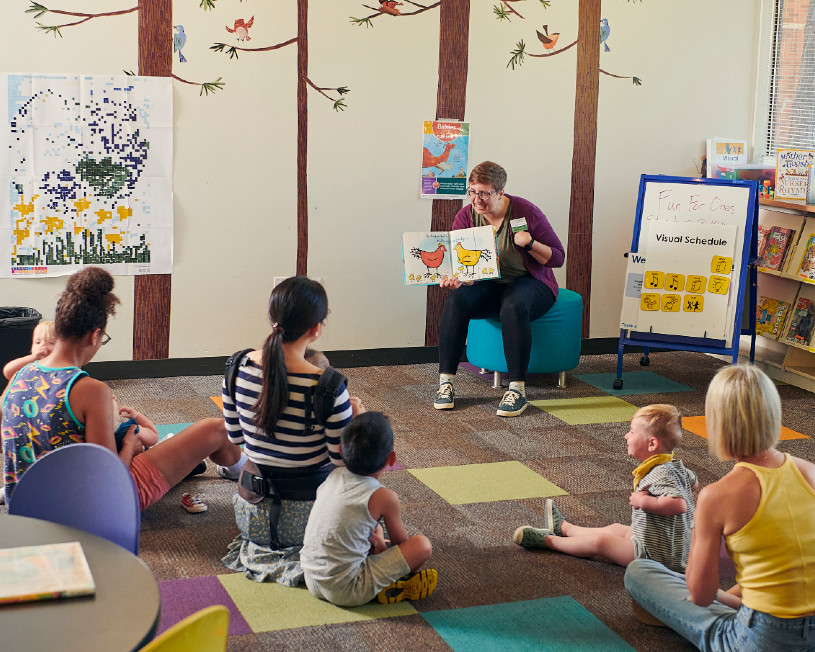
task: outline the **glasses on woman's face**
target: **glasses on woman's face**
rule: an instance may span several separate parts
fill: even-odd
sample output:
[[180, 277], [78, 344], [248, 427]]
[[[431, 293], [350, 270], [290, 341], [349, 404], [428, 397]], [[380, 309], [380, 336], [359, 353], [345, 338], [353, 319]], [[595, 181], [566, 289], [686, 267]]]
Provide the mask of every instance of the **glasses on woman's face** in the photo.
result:
[[495, 190], [491, 191], [476, 191], [468, 187], [466, 193], [469, 198], [476, 196], [483, 201], [487, 201], [492, 195], [497, 193], [498, 191]]
[[101, 342], [101, 346], [103, 346], [110, 342], [112, 338], [105, 332], [103, 332], [103, 338]]

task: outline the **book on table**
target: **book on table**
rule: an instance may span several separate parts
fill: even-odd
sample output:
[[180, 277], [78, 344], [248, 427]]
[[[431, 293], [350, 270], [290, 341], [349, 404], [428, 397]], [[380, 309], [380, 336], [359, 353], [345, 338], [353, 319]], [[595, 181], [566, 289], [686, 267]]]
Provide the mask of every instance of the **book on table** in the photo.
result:
[[95, 594], [95, 583], [80, 542], [72, 542], [47, 544], [0, 549], [0, 604], [45, 600], [90, 595]]
[[777, 339], [783, 329], [784, 323], [790, 304], [784, 301], [770, 297], [762, 296], [758, 301], [756, 315], [756, 333], [773, 339]]
[[757, 263], [759, 267], [779, 271], [783, 268], [783, 264], [789, 249], [790, 242], [795, 233], [795, 229], [777, 226], [773, 226], [767, 235], [761, 252], [759, 255]]
[[815, 280], [815, 235], [812, 235], [806, 244], [804, 253], [798, 271], [798, 276], [808, 280]]
[[809, 299], [803, 297], [799, 297], [790, 318], [790, 323], [785, 336], [785, 341], [805, 346], [810, 346], [812, 341], [813, 327], [815, 324], [815, 302]]
[[450, 231], [407, 232], [402, 234], [402, 250], [405, 285], [429, 285], [440, 284], [444, 278], [457, 278], [464, 282], [475, 280], [500, 278], [495, 235], [492, 225]]

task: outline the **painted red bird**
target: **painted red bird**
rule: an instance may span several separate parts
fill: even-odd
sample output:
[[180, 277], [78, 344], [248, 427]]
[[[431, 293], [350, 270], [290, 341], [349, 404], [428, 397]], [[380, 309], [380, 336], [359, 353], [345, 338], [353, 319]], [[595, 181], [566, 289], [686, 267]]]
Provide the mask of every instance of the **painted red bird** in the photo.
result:
[[402, 2], [397, 2], [394, 0], [380, 0], [380, 5], [379, 9], [381, 12], [393, 15], [401, 15], [400, 11], [397, 7], [397, 5], [402, 5]]
[[421, 259], [422, 261], [428, 269], [428, 274], [430, 274], [430, 268], [437, 269], [443, 262], [445, 253], [447, 250], [445, 245], [439, 242], [437, 249], [434, 251], [428, 251], [422, 250], [417, 247], [412, 249], [411, 253], [416, 257]]
[[548, 25], [543, 25], [542, 28], [546, 34], [542, 34], [540, 31], [536, 31], [537, 36], [543, 45], [544, 49], [551, 50], [555, 46], [559, 37], [559, 33], [554, 33], [549, 36], [548, 29]]
[[254, 15], [247, 22], [242, 19], [236, 19], [233, 28], [226, 27], [227, 31], [235, 34], [238, 40], [245, 41], [251, 40], [248, 34], [248, 29], [252, 27], [254, 19]]

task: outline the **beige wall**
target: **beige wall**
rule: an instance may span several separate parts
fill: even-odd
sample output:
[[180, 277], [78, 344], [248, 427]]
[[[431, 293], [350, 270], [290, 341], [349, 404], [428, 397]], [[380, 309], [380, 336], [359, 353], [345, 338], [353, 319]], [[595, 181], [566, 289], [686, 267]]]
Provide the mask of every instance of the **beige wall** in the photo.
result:
[[[175, 82], [174, 186], [175, 232], [170, 357], [222, 356], [244, 346], [259, 345], [267, 332], [265, 309], [274, 277], [294, 274], [296, 246], [296, 51], [293, 45], [273, 52], [241, 54], [238, 61], [208, 50], [214, 41], [234, 42], [223, 26], [255, 14], [249, 47], [276, 44], [296, 35], [296, 0], [269, 3], [217, 0], [215, 11], [203, 12], [196, 2], [177, 2], [173, 22], [183, 24], [188, 35], [185, 64], [174, 63], [174, 74], [198, 82], [224, 78], [225, 90], [202, 98], [197, 87]], [[417, 198], [422, 121], [435, 116], [438, 59], [438, 10], [400, 19], [382, 16], [369, 28], [352, 26], [348, 18], [372, 13], [356, 0], [310, 0], [309, 75], [317, 86], [349, 86], [348, 109], [338, 113], [315, 91], [309, 95], [309, 274], [324, 281], [333, 311], [321, 346], [327, 350], [419, 346], [424, 342], [425, 290], [402, 285], [399, 234], [429, 228], [431, 204]], [[647, 0], [641, 3], [605, 0], [602, 14], [611, 24], [610, 52], [601, 54], [601, 66], [612, 73], [642, 77], [643, 86], [601, 75], [597, 148], [591, 337], [616, 337], [625, 266], [623, 255], [630, 243], [640, 173], [693, 176], [708, 136], [748, 137], [752, 127], [760, 0]], [[491, 2], [472, 0], [466, 120], [471, 122], [471, 164], [488, 158], [502, 163], [509, 171], [508, 191], [538, 203], [567, 243], [574, 105], [576, 48], [547, 59], [528, 58], [519, 70], [506, 69], [510, 52], [522, 38], [531, 52], [541, 52], [534, 33], [545, 22], [565, 46], [576, 38], [577, 2], [558, 2], [546, 9], [533, 2], [524, 7], [527, 20], [496, 21]], [[27, 13], [28, 0], [0, 2], [0, 58], [5, 72], [73, 72], [114, 74], [137, 68], [136, 15], [98, 19], [62, 31], [62, 39], [41, 34]], [[64, 279], [0, 280], [0, 304], [35, 306], [49, 318]], [[109, 328], [114, 341], [100, 352], [100, 360], [131, 359], [133, 282], [131, 277], [116, 277], [124, 306]], [[49, 8], [91, 12], [112, 9], [110, 0], [51, 0]], [[53, 25], [53, 15], [38, 20]], [[565, 284], [565, 268], [556, 275]]]

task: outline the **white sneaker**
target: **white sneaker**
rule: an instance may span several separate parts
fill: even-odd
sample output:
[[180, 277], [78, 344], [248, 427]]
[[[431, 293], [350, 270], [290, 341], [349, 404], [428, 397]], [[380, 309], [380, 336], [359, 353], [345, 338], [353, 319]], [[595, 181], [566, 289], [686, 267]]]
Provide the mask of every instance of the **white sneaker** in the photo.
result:
[[232, 481], [237, 481], [240, 475], [240, 471], [230, 471], [230, 468], [225, 466], [217, 465], [216, 470], [219, 476]]

